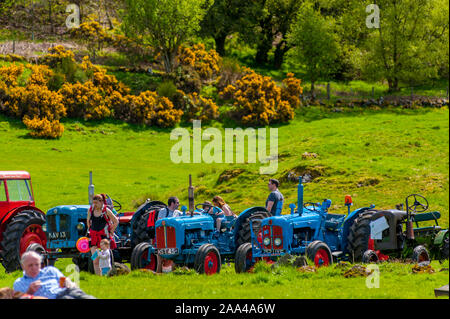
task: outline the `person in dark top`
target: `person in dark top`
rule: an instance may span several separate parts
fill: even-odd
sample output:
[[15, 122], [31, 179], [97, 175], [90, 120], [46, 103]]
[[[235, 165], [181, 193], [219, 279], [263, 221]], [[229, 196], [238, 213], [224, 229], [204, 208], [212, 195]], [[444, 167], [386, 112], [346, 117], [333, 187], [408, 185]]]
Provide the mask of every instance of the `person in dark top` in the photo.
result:
[[278, 205], [280, 204], [280, 205], [279, 209], [281, 213], [281, 207], [284, 200], [284, 198], [280, 191], [278, 189], [279, 185], [279, 181], [275, 179], [270, 179], [268, 185], [268, 187], [271, 192], [268, 197], [266, 201], [266, 208], [272, 215], [276, 215]]
[[[89, 209], [87, 217], [87, 228], [89, 229], [89, 233], [91, 250], [91, 255], [96, 256], [95, 252], [96, 252], [99, 246], [102, 239], [111, 239], [119, 223], [117, 217], [104, 204], [103, 197], [100, 195], [95, 195], [93, 198], [93, 206]], [[95, 258], [93, 262], [95, 272], [97, 275], [101, 275], [101, 271], [99, 265], [99, 259]]]

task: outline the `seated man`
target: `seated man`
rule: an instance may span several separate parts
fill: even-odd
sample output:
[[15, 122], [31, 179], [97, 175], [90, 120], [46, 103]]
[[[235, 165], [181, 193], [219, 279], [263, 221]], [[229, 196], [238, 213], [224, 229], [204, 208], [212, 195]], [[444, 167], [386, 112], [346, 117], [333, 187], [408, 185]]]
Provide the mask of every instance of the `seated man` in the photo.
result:
[[65, 276], [56, 268], [51, 266], [41, 269], [42, 256], [33, 251], [23, 253], [21, 260], [21, 265], [24, 272], [24, 276], [16, 279], [13, 286], [15, 291], [16, 291], [35, 296], [45, 297], [49, 299], [96, 299], [80, 290], [68, 277], [64, 281], [64, 286], [60, 288], [60, 278]]

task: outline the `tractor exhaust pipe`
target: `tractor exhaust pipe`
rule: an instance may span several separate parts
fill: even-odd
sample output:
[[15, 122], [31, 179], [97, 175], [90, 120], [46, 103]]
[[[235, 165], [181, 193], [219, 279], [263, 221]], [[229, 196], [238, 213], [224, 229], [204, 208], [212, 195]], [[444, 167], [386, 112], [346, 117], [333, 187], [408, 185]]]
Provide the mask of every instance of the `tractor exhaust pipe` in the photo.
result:
[[92, 207], [93, 202], [93, 198], [95, 194], [95, 188], [93, 184], [93, 175], [91, 170], [89, 173], [89, 177], [90, 183], [88, 187], [89, 205], [91, 205]]
[[189, 177], [189, 181], [188, 196], [189, 206], [189, 210], [191, 214], [191, 217], [193, 217], [194, 209], [194, 188], [192, 185], [192, 178], [190, 174]]
[[302, 176], [299, 176], [298, 193], [298, 211], [299, 215], [301, 215], [303, 211], [303, 195], [304, 187], [302, 183]]

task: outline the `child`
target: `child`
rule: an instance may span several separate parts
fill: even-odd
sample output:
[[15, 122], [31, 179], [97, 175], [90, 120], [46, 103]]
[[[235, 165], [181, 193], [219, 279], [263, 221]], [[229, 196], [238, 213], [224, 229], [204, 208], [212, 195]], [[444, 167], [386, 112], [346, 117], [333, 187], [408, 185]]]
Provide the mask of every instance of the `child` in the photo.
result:
[[111, 257], [110, 244], [108, 239], [102, 239], [100, 242], [100, 246], [101, 250], [98, 253], [99, 262], [99, 266], [101, 270], [101, 276], [106, 275], [107, 275], [110, 270], [111, 270]]
[[222, 209], [222, 213], [216, 213], [216, 215], [221, 215], [223, 212], [223, 217], [217, 218], [216, 222], [217, 226], [217, 231], [220, 232], [222, 220], [225, 219], [230, 218], [237, 217], [237, 215], [233, 213], [229, 205], [219, 196], [215, 196], [213, 199], [213, 204], [218, 207]]

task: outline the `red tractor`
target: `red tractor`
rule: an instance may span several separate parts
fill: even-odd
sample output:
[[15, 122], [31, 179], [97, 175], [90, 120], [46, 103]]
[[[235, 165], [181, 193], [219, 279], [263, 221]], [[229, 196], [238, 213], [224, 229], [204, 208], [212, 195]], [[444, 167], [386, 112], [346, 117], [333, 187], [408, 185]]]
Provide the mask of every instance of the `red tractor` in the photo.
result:
[[31, 244], [38, 244], [42, 247], [46, 247], [47, 237], [41, 226], [45, 223], [45, 213], [36, 207], [31, 182], [30, 173], [23, 171], [0, 171], [0, 260], [6, 271], [11, 272], [20, 269], [20, 257], [27, 249]]

